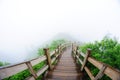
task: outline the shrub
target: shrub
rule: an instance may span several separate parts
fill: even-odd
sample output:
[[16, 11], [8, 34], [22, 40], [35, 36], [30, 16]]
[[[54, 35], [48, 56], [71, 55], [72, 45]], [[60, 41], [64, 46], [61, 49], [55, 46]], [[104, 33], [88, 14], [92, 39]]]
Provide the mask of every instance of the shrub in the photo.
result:
[[[91, 56], [100, 61], [109, 65], [111, 65], [111, 66], [120, 70], [120, 45], [116, 39], [112, 39], [108, 37], [104, 37], [103, 40], [99, 41], [100, 42], [96, 41], [93, 43], [88, 43], [81, 46], [80, 45], [80, 50], [84, 52], [85, 53], [87, 49], [87, 48], [91, 48], [92, 49], [92, 53]], [[88, 64], [88, 67], [90, 67], [92, 71], [93, 74], [95, 74], [99, 71], [97, 70], [93, 67], [92, 68], [91, 64]], [[100, 80], [111, 80], [106, 76], [105, 76]]]

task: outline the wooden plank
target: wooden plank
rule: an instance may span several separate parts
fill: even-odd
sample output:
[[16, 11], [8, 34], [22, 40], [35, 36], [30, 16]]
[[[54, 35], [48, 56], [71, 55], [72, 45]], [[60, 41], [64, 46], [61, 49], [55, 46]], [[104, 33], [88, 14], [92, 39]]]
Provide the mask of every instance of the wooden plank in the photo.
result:
[[103, 65], [102, 63], [94, 59], [95, 58], [88, 57], [88, 61], [93, 64], [93, 65], [99, 69], [101, 69]]
[[34, 79], [37, 79], [38, 76], [37, 75], [33, 69], [31, 63], [30, 62], [26, 62], [26, 66], [27, 65], [29, 70], [32, 75], [33, 75]]
[[97, 80], [101, 79], [104, 74], [104, 70], [105, 70], [107, 66], [105, 65], [103, 65], [103, 66], [100, 70], [98, 74], [96, 76], [94, 80]]
[[81, 68], [81, 71], [83, 71], [84, 67], [86, 64], [88, 58], [91, 52], [91, 50], [89, 49], [87, 49], [87, 53], [84, 59], [83, 64]]
[[2, 68], [0, 70], [0, 78], [3, 79], [18, 73], [28, 68], [26, 64], [24, 63], [20, 64], [14, 65], [8, 67]]
[[51, 61], [52, 64], [56, 59], [56, 57], [54, 57]]
[[[120, 71], [118, 71], [115, 69], [107, 65], [107, 67], [104, 72], [104, 73], [112, 79], [115, 80], [120, 80]], [[93, 64], [93, 65], [99, 69], [101, 69], [103, 65], [103, 63], [94, 59], [94, 58], [89, 57], [88, 60], [89, 62]]]
[[57, 54], [56, 57], [57, 59], [60, 54]]
[[39, 76], [45, 72], [48, 68], [48, 65], [45, 66], [37, 72], [37, 76]]
[[80, 55], [84, 57], [85, 59], [85, 54], [81, 52], [80, 51]]
[[83, 61], [76, 55], [77, 58], [79, 62], [83, 65]]
[[58, 49], [56, 49], [56, 52], [58, 52]]
[[94, 77], [88, 68], [85, 66], [84, 68], [87, 73], [91, 79], [92, 80], [96, 79]]
[[25, 79], [26, 80], [35, 80], [33, 76], [31, 76]]
[[50, 56], [53, 56], [55, 53], [55, 51], [51, 51], [53, 52], [50, 52]]
[[33, 66], [41, 62], [46, 60], [46, 56], [42, 56], [36, 59], [31, 61], [32, 66]]
[[51, 64], [52, 63], [57, 59], [60, 54], [58, 54], [51, 60]]
[[60, 72], [56, 72], [52, 71], [47, 74], [50, 75], [52, 74], [52, 76], [64, 76], [62, 77], [67, 76], [65, 77], [73, 76], [71, 77], [78, 76], [82, 76], [84, 74], [80, 73], [72, 73]]

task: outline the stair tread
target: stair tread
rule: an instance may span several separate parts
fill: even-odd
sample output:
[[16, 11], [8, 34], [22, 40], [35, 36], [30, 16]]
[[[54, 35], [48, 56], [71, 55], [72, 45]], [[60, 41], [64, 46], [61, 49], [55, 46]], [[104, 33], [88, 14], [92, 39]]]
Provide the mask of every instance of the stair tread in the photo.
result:
[[78, 72], [74, 73], [62, 72], [49, 72], [48, 75], [51, 76], [59, 76], [63, 77], [61, 76], [66, 77], [70, 76], [73, 77], [82, 76], [82, 73], [76, 73]]
[[82, 77], [81, 76], [75, 77], [71, 76], [73, 77], [64, 77], [54, 76], [54, 77], [46, 79], [47, 80], [82, 80]]
[[75, 77], [62, 77], [54, 76], [54, 77], [46, 79], [47, 80], [82, 80], [82, 77], [81, 76]]
[[79, 71], [75, 70], [61, 70], [57, 69], [53, 71], [56, 72], [64, 72], [73, 73], [77, 73]]
[[46, 79], [44, 80], [82, 80], [83, 74], [80, 70], [80, 66], [77, 65], [74, 60], [71, 54], [69, 53], [73, 52], [69, 50], [71, 49], [66, 49], [65, 52], [63, 52], [59, 60], [58, 61], [57, 65], [55, 66], [53, 71], [49, 71], [46, 76]]

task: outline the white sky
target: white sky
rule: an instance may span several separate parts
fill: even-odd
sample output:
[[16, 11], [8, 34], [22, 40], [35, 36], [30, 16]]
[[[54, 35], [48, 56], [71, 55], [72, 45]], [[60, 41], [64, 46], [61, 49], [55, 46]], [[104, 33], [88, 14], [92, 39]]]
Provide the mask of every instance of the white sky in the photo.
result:
[[59, 33], [65, 33], [69, 34], [73, 36], [79, 40], [86, 41], [90, 41], [99, 40], [103, 38], [107, 33], [111, 33], [112, 35], [120, 38], [120, 29], [119, 31], [120, 25], [120, 1], [118, 0], [0, 0], [0, 60], [5, 61], [11, 61], [9, 62], [16, 61], [21, 61], [28, 55], [28, 51], [30, 51], [30, 49], [34, 48], [34, 46], [41, 44], [46, 41], [50, 39]]

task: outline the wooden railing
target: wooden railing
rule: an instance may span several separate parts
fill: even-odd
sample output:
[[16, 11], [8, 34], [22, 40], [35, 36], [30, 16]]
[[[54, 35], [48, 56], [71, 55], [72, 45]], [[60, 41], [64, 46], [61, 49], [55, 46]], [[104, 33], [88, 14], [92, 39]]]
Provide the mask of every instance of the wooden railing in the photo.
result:
[[[65, 44], [61, 44], [63, 45], [58, 46], [58, 48], [52, 52], [49, 52], [49, 48], [46, 48], [44, 49], [45, 55], [38, 57], [38, 58], [27, 61], [17, 64], [4, 67], [0, 67], [0, 80], [6, 78], [7, 78], [18, 73], [27, 69], [29, 70], [32, 76], [27, 77], [25, 80], [34, 80], [38, 78], [38, 76], [42, 75], [46, 70], [52, 70], [54, 66], [53, 64], [58, 58], [61, 54], [61, 52], [64, 48], [68, 46], [67, 44], [69, 44], [67, 43]], [[33, 70], [33, 66], [34, 66], [44, 61], [47, 61], [47, 65], [46, 63], [40, 70], [37, 71], [39, 72], [35, 72], [34, 68]]]
[[[86, 72], [89, 76], [91, 80], [98, 80], [102, 78], [105, 73], [109, 78], [111, 78], [113, 80], [120, 80], [120, 71], [106, 64], [96, 60], [97, 59], [95, 59], [91, 57], [90, 58], [91, 51], [92, 50], [88, 49], [86, 54], [85, 54], [78, 50], [78, 46], [76, 44], [72, 44], [72, 49], [73, 55], [76, 61], [79, 61], [77, 62], [81, 63], [82, 67], [81, 65], [81, 71], [85, 70]], [[100, 70], [96, 76], [94, 77], [90, 70], [86, 65], [86, 63], [88, 63], [89, 62], [93, 65]], [[79, 57], [83, 57], [83, 61], [81, 58]]]

